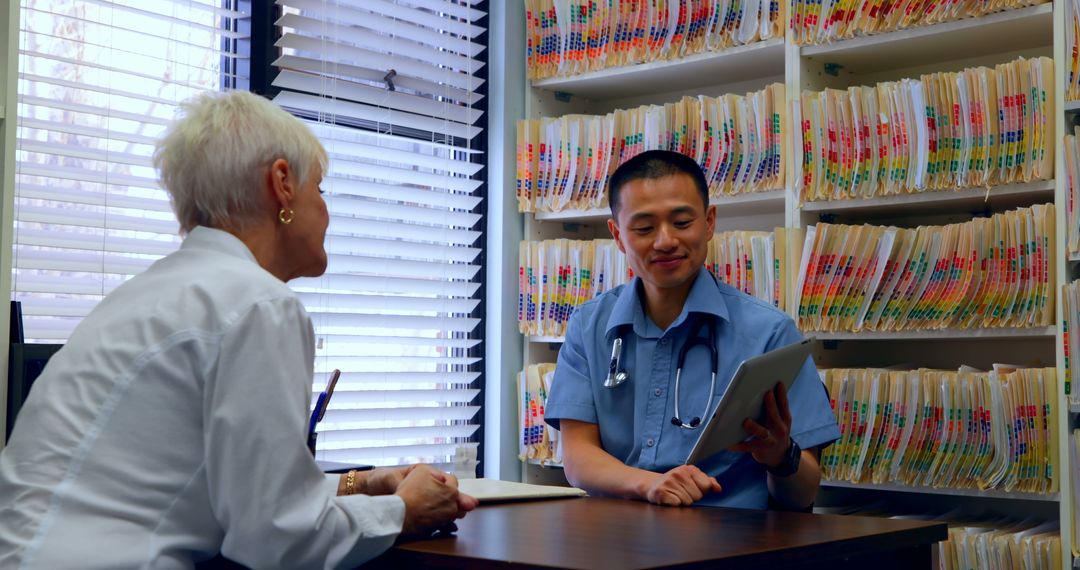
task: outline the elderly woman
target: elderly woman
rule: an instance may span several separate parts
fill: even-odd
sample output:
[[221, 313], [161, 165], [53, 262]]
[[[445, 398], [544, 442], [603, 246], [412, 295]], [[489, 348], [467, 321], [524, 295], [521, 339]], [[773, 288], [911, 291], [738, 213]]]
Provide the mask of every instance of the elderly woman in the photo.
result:
[[329, 215], [319, 187], [328, 156], [306, 126], [265, 99], [243, 92], [198, 97], [158, 144], [154, 158], [186, 239], [180, 248], [110, 294], [87, 316], [41, 375], [21, 412], [10, 442], [0, 455], [0, 567], [28, 569], [185, 568], [218, 554], [256, 569], [353, 567], [383, 552], [400, 535], [423, 535], [450, 524], [476, 505], [475, 499], [458, 493], [455, 478], [424, 465], [327, 477], [318, 469], [305, 444], [314, 354], [313, 328], [302, 304], [284, 282], [297, 277], [322, 275], [328, 260], [323, 245]]

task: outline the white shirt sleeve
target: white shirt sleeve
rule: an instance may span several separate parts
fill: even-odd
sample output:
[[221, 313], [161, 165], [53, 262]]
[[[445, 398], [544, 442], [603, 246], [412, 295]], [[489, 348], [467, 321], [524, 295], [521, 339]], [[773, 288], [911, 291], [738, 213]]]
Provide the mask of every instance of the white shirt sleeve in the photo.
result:
[[246, 566], [263, 569], [322, 568], [354, 567], [384, 552], [401, 532], [405, 507], [400, 497], [336, 496], [338, 478], [323, 476], [306, 447], [314, 348], [314, 339], [310, 319], [296, 298], [280, 298], [257, 303], [226, 330], [214, 368], [208, 371], [204, 405], [206, 468], [213, 512], [225, 531], [221, 554]]

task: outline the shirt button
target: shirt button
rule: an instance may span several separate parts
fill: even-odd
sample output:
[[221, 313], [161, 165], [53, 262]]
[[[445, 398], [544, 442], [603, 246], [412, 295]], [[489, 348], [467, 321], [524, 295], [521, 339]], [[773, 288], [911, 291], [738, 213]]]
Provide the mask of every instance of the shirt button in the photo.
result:
[[660, 344], [662, 345], [666, 345], [668, 343], [668, 339], [666, 338], [664, 338], [660, 340]]
[[662, 391], [660, 388], [656, 388], [654, 391], [655, 396], [659, 397], [662, 393]]
[[655, 444], [655, 440], [651, 438], [647, 440], [647, 446], [649, 447], [653, 447]]

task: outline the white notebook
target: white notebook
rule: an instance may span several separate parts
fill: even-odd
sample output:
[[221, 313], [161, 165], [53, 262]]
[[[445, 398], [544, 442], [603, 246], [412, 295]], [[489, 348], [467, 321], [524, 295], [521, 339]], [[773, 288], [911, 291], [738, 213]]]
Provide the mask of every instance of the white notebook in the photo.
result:
[[482, 479], [459, 479], [459, 490], [478, 499], [482, 503], [505, 501], [534, 500], [585, 496], [586, 492], [581, 489], [570, 487], [538, 485], [480, 478]]

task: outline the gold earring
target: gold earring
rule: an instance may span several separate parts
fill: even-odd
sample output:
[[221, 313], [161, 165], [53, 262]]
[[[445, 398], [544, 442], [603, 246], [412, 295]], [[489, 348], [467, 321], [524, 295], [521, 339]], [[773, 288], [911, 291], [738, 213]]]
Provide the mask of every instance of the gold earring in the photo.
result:
[[294, 212], [292, 209], [280, 208], [278, 218], [282, 224], [290, 224], [293, 220]]

